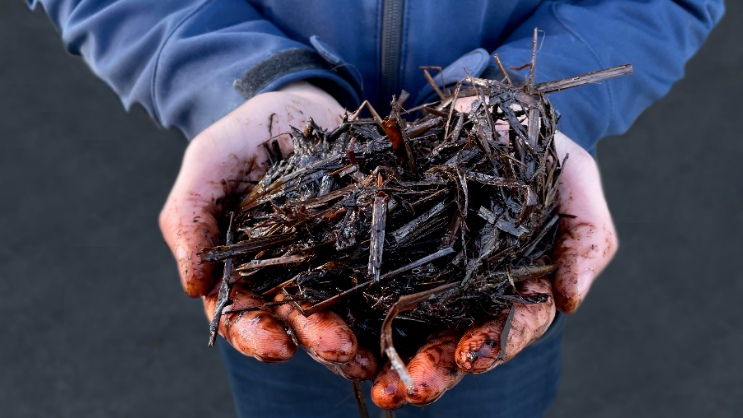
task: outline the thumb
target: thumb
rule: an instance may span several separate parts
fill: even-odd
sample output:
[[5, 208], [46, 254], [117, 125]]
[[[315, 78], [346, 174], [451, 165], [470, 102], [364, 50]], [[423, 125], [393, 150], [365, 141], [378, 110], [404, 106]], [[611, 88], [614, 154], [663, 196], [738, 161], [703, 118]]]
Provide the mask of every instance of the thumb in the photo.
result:
[[161, 231], [178, 265], [178, 270], [184, 290], [189, 296], [194, 297], [202, 296], [208, 293], [216, 280], [213, 275], [214, 265], [210, 263], [202, 262], [197, 254], [202, 249], [217, 244], [219, 231], [216, 219], [217, 213], [217, 208], [213, 201], [197, 193], [184, 193], [174, 189], [161, 212], [159, 220]]
[[[225, 145], [212, 140], [213, 136], [208, 131], [194, 139], [185, 152], [182, 165], [176, 181], [160, 214], [159, 221], [161, 231], [166, 242], [176, 260], [183, 288], [190, 297], [205, 296], [212, 288], [216, 280], [213, 274], [214, 264], [201, 261], [198, 252], [205, 248], [220, 244], [218, 220], [222, 212], [222, 203], [225, 197], [239, 195], [248, 184], [246, 180], [252, 180], [256, 152], [246, 152], [248, 150], [226, 149]], [[251, 159], [237, 157], [240, 155], [252, 155]], [[212, 130], [222, 128], [213, 126]]]
[[603, 192], [598, 167], [593, 157], [565, 135], [558, 132], [555, 138], [558, 155], [562, 160], [569, 155], [560, 178], [558, 207], [561, 214], [571, 215], [561, 218], [560, 234], [554, 253], [558, 267], [554, 280], [554, 295], [557, 309], [566, 313], [574, 313], [585, 297], [595, 279], [609, 263], [616, 253], [618, 246], [615, 228]]
[[217, 222], [222, 210], [222, 201], [227, 197], [238, 196], [247, 191], [250, 182], [259, 180], [265, 172], [265, 167], [262, 163], [268, 159], [268, 154], [260, 144], [272, 136], [277, 138], [282, 155], [288, 154], [293, 147], [289, 137], [290, 125], [302, 126], [310, 116], [323, 127], [332, 128], [339, 124], [343, 109], [331, 95], [306, 82], [298, 82], [286, 86], [278, 91], [261, 94], [249, 100], [198, 135], [187, 148], [177, 180], [160, 215], [160, 226], [164, 237], [178, 263], [182, 283], [186, 292], [192, 297], [206, 295], [214, 282], [212, 265], [201, 262], [197, 254], [201, 249], [217, 244], [219, 229]]

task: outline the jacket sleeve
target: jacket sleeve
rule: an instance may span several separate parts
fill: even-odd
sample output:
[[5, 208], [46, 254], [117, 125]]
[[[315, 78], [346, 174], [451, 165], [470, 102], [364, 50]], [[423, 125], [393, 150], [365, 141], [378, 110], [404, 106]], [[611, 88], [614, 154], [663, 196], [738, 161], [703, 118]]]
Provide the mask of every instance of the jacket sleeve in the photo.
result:
[[178, 127], [189, 139], [257, 93], [276, 89], [293, 81], [308, 80], [321, 86], [335, 96], [341, 104], [352, 106], [359, 101], [359, 87], [353, 78], [337, 73], [312, 47], [287, 38], [276, 26], [262, 18], [260, 14], [244, 0], [157, 1], [145, 0], [29, 0], [31, 8], [40, 3], [62, 34], [63, 41], [70, 52], [82, 56], [94, 73], [113, 88], [127, 109], [134, 103], [140, 103], [157, 122], [166, 127]]
[[532, 16], [517, 28], [496, 51], [506, 65], [517, 66], [530, 62], [533, 31], [536, 26], [542, 32], [536, 66], [536, 82], [551, 81], [630, 62], [634, 68], [634, 74], [595, 85], [585, 86], [551, 94], [550, 99], [557, 111], [563, 115], [558, 128], [590, 152], [595, 153], [595, 144], [600, 138], [625, 132], [641, 112], [668, 92], [672, 84], [682, 77], [685, 63], [695, 53], [724, 12], [723, 0], [654, 0], [642, 1], [585, 0], [581, 1], [548, 1], [541, 4]]

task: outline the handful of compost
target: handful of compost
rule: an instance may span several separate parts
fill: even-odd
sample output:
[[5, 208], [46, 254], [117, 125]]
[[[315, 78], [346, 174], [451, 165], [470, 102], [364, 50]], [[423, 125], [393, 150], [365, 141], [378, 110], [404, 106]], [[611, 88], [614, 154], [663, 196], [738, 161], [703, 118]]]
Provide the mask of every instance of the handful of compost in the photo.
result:
[[[293, 153], [284, 159], [275, 140], [264, 144], [272, 166], [247, 196], [240, 197], [225, 220], [226, 244], [202, 250], [203, 261], [225, 263], [211, 328], [210, 345], [218, 329], [239, 321], [268, 321], [273, 328], [283, 324], [268, 311], [272, 308], [293, 331], [291, 336], [313, 356], [336, 363], [333, 370], [355, 381], [377, 377], [374, 390], [400, 392], [382, 407], [395, 408], [407, 401], [420, 404], [430, 403], [462, 378], [462, 370], [484, 372], [510, 358], [505, 346], [512, 328], [540, 335], [545, 330], [529, 329], [518, 310], [545, 303], [544, 315], [555, 314], [548, 281], [533, 281], [549, 275], [556, 268], [547, 259], [558, 233], [557, 187], [562, 165], [555, 150], [556, 116], [544, 94], [574, 85], [579, 78], [534, 85], [533, 74], [523, 88], [504, 82], [472, 78], [459, 82], [451, 95], [441, 91], [441, 101], [421, 108], [424, 117], [408, 123], [401, 102], [393, 97], [391, 114], [383, 120], [370, 108], [373, 118], [358, 119], [360, 111], [346, 116], [338, 128], [328, 131], [309, 120], [303, 130], [292, 129]], [[427, 350], [436, 351], [442, 345], [453, 345], [459, 354], [440, 357], [436, 366], [453, 370], [445, 379], [426, 379], [426, 370], [416, 368], [415, 359], [406, 367], [400, 357]], [[502, 318], [497, 328], [461, 339], [462, 332], [484, 318]], [[310, 340], [313, 330], [328, 326], [349, 330], [335, 333], [333, 341]], [[373, 352], [378, 347], [391, 361], [380, 373]], [[458, 98], [474, 97], [470, 110], [463, 113], [454, 108]], [[282, 361], [293, 353], [263, 353], [261, 361]], [[385, 388], [396, 372], [405, 387]], [[222, 331], [232, 345], [252, 344]], [[427, 337], [431, 330], [443, 330], [420, 345], [420, 328]], [[293, 346], [277, 340], [277, 347]]]

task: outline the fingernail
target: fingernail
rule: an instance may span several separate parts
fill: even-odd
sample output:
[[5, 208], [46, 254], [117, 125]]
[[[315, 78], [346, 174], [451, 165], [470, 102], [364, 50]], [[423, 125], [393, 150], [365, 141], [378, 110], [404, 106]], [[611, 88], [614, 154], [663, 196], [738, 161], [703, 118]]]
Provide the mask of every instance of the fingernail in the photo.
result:
[[588, 291], [595, 277], [595, 271], [591, 268], [580, 275], [578, 279], [578, 283], [576, 284], [577, 290], [581, 297], [585, 295]]
[[188, 258], [188, 252], [184, 248], [179, 245], [175, 250], [175, 257], [180, 269], [184, 275], [188, 272], [189, 265]]
[[185, 250], [184, 250], [182, 246], [178, 245], [175, 250], [175, 257], [179, 260], [186, 258], [187, 254]]

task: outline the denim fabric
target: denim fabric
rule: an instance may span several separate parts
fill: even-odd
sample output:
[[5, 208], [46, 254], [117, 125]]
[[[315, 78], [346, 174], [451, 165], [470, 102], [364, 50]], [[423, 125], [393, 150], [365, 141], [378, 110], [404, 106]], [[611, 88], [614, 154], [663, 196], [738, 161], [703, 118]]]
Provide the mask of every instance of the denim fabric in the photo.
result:
[[[395, 417], [436, 418], [470, 416], [500, 418], [513, 417], [526, 418], [543, 416], [555, 398], [561, 369], [561, 352], [562, 322], [559, 316], [546, 335], [511, 361], [487, 373], [479, 375], [467, 375], [455, 388], [448, 392], [438, 401], [426, 407], [406, 406], [395, 412]], [[350, 383], [329, 371], [300, 350], [294, 358], [287, 363], [276, 365], [264, 364], [240, 354], [221, 338], [218, 343], [229, 377], [239, 418], [296, 418], [335, 417], [340, 418], [357, 417], [358, 413]], [[367, 382], [364, 387], [372, 417], [379, 417], [382, 411], [375, 407], [368, 397], [371, 384]]]

